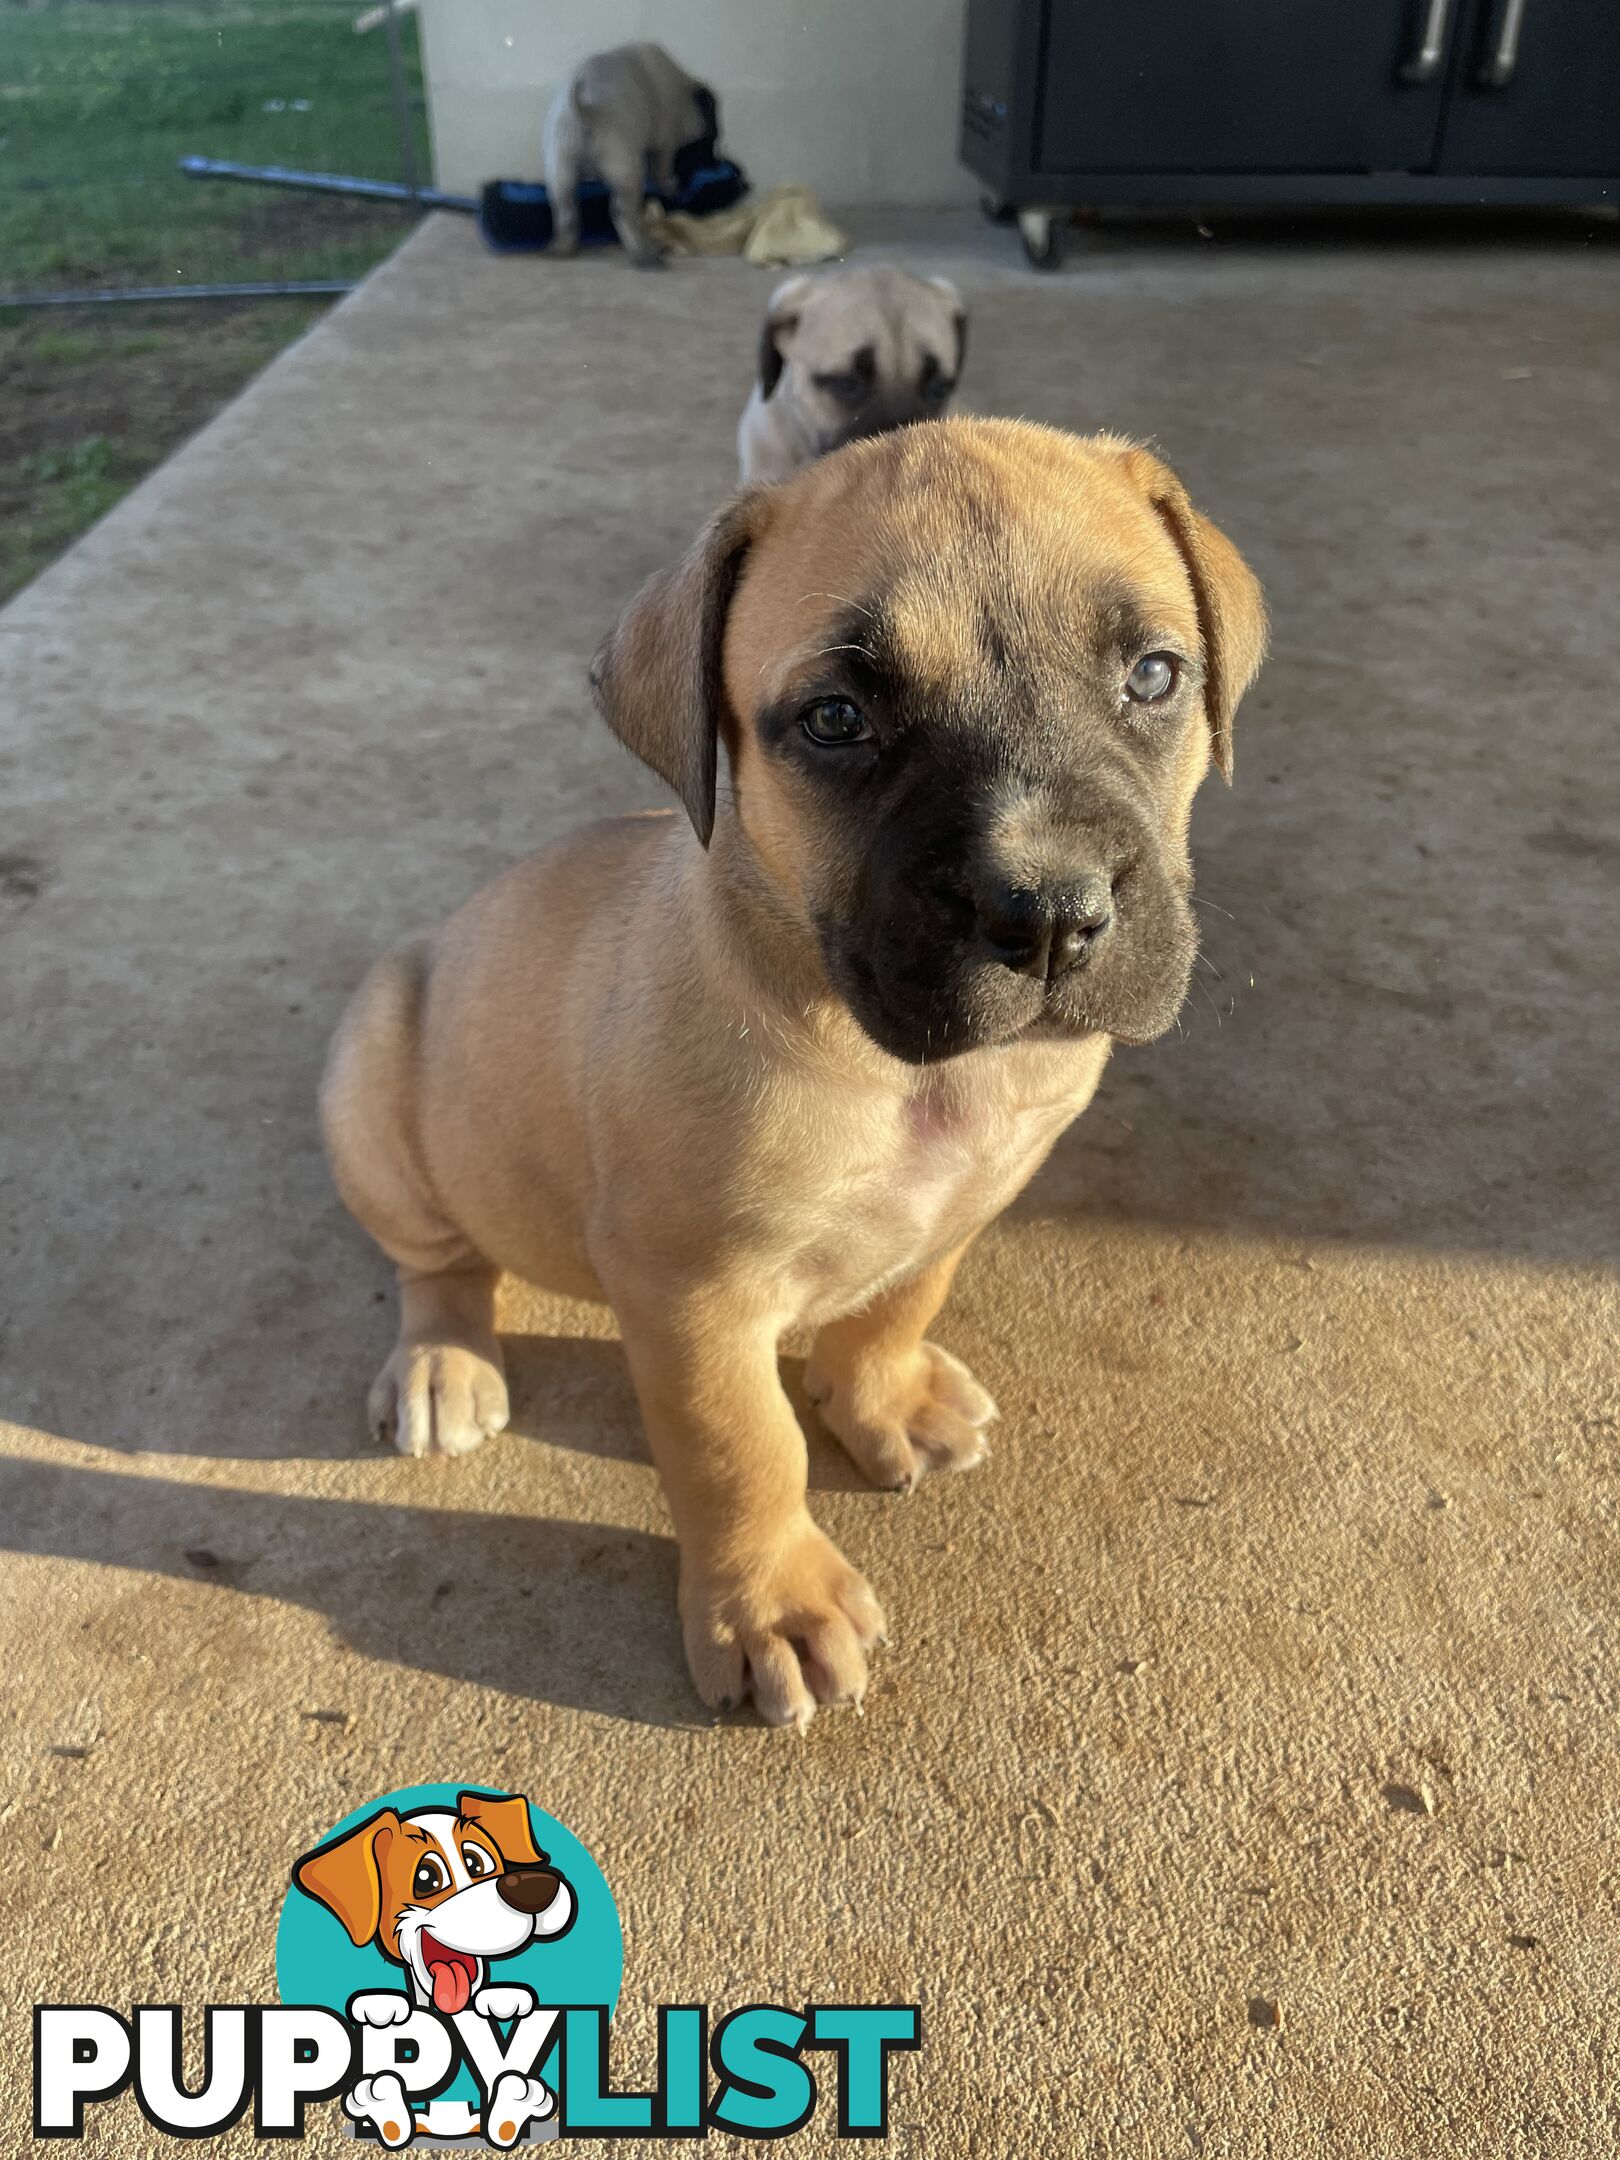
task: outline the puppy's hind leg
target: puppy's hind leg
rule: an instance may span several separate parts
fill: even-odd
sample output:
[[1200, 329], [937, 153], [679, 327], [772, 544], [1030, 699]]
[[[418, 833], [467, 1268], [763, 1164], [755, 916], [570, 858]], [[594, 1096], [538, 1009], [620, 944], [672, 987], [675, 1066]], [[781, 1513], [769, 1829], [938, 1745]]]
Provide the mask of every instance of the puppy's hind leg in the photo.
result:
[[571, 104], [554, 115], [547, 128], [543, 145], [544, 178], [552, 214], [552, 235], [548, 252], [555, 256], [573, 256], [578, 250], [580, 230], [578, 192], [584, 146], [582, 122]]
[[609, 206], [613, 225], [630, 259], [640, 268], [658, 268], [664, 265], [663, 250], [647, 229], [644, 213], [646, 174], [646, 153], [640, 143], [598, 141], [596, 162], [609, 191]]
[[411, 1456], [465, 1454], [505, 1428], [510, 1414], [502, 1355], [494, 1327], [497, 1270], [473, 1261], [465, 1269], [421, 1275], [402, 1266], [398, 1271], [401, 1313], [398, 1343], [368, 1393], [368, 1416], [373, 1435]]
[[373, 1433], [408, 1455], [462, 1455], [505, 1427], [509, 1413], [501, 1350], [493, 1327], [498, 1272], [444, 1215], [419, 1156], [415, 1100], [420, 1008], [426, 965], [422, 951], [409, 948], [378, 963], [362, 985], [339, 1028], [322, 1091], [322, 1121], [336, 1182], [348, 1208], [396, 1264], [400, 1293], [399, 1339], [367, 1397]]

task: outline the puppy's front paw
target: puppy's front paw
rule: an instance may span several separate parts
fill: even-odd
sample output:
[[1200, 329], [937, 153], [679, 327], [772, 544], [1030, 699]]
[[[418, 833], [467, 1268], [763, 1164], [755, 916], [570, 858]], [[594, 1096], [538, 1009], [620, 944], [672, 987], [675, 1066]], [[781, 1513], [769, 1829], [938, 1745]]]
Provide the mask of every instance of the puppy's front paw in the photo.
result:
[[962, 1363], [928, 1341], [904, 1360], [861, 1360], [842, 1370], [831, 1368], [813, 1353], [805, 1372], [805, 1392], [825, 1424], [872, 1482], [882, 1487], [910, 1491], [929, 1470], [966, 1470], [981, 1461], [988, 1451], [985, 1429], [998, 1415], [994, 1401]]
[[374, 1436], [413, 1458], [435, 1453], [451, 1456], [465, 1454], [505, 1427], [510, 1417], [506, 1384], [500, 1368], [488, 1358], [458, 1343], [433, 1342], [398, 1345], [371, 1388], [367, 1410]]
[[884, 1638], [885, 1618], [869, 1585], [807, 1517], [786, 1541], [748, 1565], [713, 1572], [683, 1571], [681, 1605], [688, 1662], [699, 1694], [712, 1707], [729, 1711], [750, 1697], [768, 1723], [807, 1727], [818, 1705], [860, 1704], [867, 1684], [867, 1653]]

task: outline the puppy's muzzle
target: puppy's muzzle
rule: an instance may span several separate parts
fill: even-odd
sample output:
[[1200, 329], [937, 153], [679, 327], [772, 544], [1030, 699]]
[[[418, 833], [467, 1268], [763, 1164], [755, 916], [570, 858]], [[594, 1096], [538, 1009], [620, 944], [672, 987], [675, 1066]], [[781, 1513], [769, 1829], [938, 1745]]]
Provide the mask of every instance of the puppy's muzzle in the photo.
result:
[[518, 1912], [532, 1916], [546, 1913], [562, 1889], [561, 1877], [544, 1866], [510, 1865], [497, 1878], [495, 1887], [502, 1902]]
[[978, 898], [978, 933], [992, 956], [1015, 973], [1051, 982], [1088, 961], [1113, 928], [1115, 880], [1093, 872], [1066, 885], [1034, 893], [993, 886]]
[[830, 452], [854, 442], [883, 434], [940, 415], [941, 406], [937, 401], [931, 402], [911, 389], [894, 389], [879, 392], [832, 436], [824, 448]]

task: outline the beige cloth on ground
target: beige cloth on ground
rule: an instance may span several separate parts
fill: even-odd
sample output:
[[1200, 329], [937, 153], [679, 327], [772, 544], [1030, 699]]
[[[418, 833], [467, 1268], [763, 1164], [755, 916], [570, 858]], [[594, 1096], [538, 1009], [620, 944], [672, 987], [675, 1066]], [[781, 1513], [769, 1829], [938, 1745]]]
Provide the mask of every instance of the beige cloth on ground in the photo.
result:
[[841, 257], [847, 250], [848, 238], [826, 218], [813, 191], [799, 185], [778, 186], [760, 201], [743, 201], [729, 208], [706, 215], [664, 211], [649, 201], [645, 214], [648, 231], [673, 253], [691, 255], [742, 254], [748, 261], [765, 265], [800, 265]]

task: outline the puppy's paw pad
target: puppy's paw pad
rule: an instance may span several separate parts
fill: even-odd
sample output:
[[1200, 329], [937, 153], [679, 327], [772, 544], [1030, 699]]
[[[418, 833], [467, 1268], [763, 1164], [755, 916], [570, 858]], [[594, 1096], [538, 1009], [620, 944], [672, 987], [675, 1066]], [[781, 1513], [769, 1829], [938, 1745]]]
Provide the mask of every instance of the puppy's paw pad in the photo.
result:
[[988, 1455], [986, 1429], [999, 1413], [992, 1398], [962, 1363], [932, 1343], [924, 1342], [910, 1358], [900, 1362], [859, 1366], [844, 1374], [820, 1369], [812, 1358], [805, 1387], [823, 1422], [875, 1485], [910, 1492], [928, 1471], [971, 1469]]
[[711, 1707], [730, 1712], [750, 1699], [766, 1723], [806, 1729], [818, 1706], [861, 1705], [868, 1682], [867, 1654], [885, 1637], [885, 1617], [868, 1583], [820, 1532], [810, 1525], [767, 1565], [748, 1572], [740, 1581], [708, 1581], [682, 1594], [688, 1660], [698, 1692]]
[[478, 1352], [456, 1343], [423, 1343], [398, 1346], [372, 1386], [368, 1400], [368, 1415], [374, 1436], [409, 1456], [466, 1454], [506, 1426], [509, 1416], [507, 1388], [499, 1365]]

